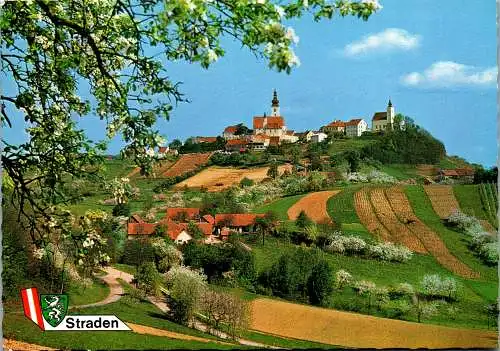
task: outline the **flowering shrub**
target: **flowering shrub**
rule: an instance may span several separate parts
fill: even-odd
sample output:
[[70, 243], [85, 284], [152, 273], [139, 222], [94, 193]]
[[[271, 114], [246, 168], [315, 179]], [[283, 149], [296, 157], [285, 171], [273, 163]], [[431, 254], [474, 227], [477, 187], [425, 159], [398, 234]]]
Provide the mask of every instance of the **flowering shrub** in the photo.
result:
[[391, 296], [412, 296], [414, 293], [414, 289], [412, 285], [408, 283], [401, 283], [396, 286], [391, 288], [390, 291]]
[[433, 274], [435, 275], [425, 275], [421, 282], [422, 289], [425, 294], [432, 297], [446, 297], [450, 299], [456, 299], [458, 292], [458, 286], [456, 281], [454, 278], [448, 277], [443, 279], [439, 275]]
[[343, 236], [337, 235], [331, 237], [328, 239], [329, 243], [326, 248], [326, 251], [331, 252], [340, 253], [355, 254], [359, 254], [363, 253], [367, 245], [365, 241], [359, 237], [353, 236]]
[[370, 294], [374, 292], [376, 288], [376, 284], [370, 281], [360, 280], [362, 281], [357, 281], [354, 286], [354, 288], [358, 293], [360, 295]]
[[352, 275], [348, 272], [342, 269], [338, 271], [337, 271], [335, 275], [335, 286], [337, 289], [341, 289], [348, 284], [350, 284], [352, 280]]
[[498, 264], [499, 255], [498, 252], [498, 243], [496, 238], [485, 231], [479, 221], [475, 217], [469, 216], [459, 211], [454, 211], [447, 219], [447, 223], [455, 227], [466, 234], [470, 236], [471, 240], [469, 244], [469, 248], [486, 263], [490, 265]]
[[368, 255], [375, 258], [387, 261], [406, 262], [411, 259], [413, 254], [407, 247], [400, 245], [396, 245], [392, 243], [388, 242], [380, 243], [368, 247]]
[[377, 170], [373, 170], [366, 174], [357, 172], [353, 172], [347, 175], [347, 180], [351, 182], [371, 183], [384, 184], [393, 184], [397, 182], [397, 179], [383, 172]]

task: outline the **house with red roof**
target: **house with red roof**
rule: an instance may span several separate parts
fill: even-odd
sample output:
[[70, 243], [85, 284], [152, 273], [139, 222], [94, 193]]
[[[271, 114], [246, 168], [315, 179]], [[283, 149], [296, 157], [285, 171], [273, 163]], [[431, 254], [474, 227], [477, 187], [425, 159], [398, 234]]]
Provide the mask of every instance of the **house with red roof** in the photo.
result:
[[237, 139], [241, 136], [234, 134], [237, 132], [238, 126], [239, 125], [234, 125], [230, 126], [227, 126], [224, 130], [222, 134], [222, 137], [227, 140]]
[[199, 220], [200, 216], [200, 212], [199, 208], [167, 208], [165, 218], [169, 220], [180, 222], [185, 222], [191, 220]]
[[467, 167], [462, 168], [450, 169], [440, 169], [437, 178], [438, 181], [451, 181], [455, 183], [468, 184], [472, 184], [474, 181], [474, 176], [475, 172], [473, 168]]
[[222, 235], [222, 233], [235, 232], [249, 232], [254, 231], [255, 227], [256, 219], [265, 216], [264, 214], [215, 214], [215, 222], [214, 224], [217, 234]]
[[246, 151], [248, 142], [247, 138], [241, 138], [236, 139], [232, 139], [227, 141], [225, 147], [226, 151], [233, 152], [242, 152]]
[[346, 122], [339, 120], [334, 120], [334, 121], [320, 128], [321, 131], [327, 133], [345, 133]]
[[214, 143], [217, 141], [217, 137], [208, 137], [198, 136], [192, 138], [193, 143]]
[[364, 119], [360, 118], [355, 118], [357, 119], [352, 119], [349, 121], [345, 123], [345, 134], [350, 137], [358, 137], [362, 135], [367, 129], [368, 125]]

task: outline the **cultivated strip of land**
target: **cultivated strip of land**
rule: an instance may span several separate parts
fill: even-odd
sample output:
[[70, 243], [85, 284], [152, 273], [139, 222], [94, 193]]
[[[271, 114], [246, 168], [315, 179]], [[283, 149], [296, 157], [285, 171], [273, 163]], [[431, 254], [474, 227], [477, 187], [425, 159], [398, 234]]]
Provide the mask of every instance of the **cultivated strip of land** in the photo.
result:
[[251, 308], [252, 312], [251, 329], [286, 337], [356, 348], [428, 348], [432, 349], [445, 348], [496, 348], [498, 335], [495, 331], [474, 330], [453, 328], [388, 319], [303, 305], [268, 299], [257, 299], [252, 302]]
[[363, 189], [355, 193], [354, 198], [354, 203], [356, 212], [362, 224], [367, 228], [369, 232], [375, 235], [379, 240], [389, 242], [394, 242], [390, 233], [379, 220], [372, 207], [367, 190]]
[[339, 193], [341, 191], [337, 190], [335, 191], [323, 191], [311, 193], [303, 197], [293, 205], [289, 208], [287, 212], [289, 219], [294, 220], [297, 218], [301, 211], [304, 211], [308, 217], [312, 220], [317, 223], [333, 223], [327, 211], [327, 202], [329, 198]]
[[406, 195], [400, 187], [393, 187], [385, 191], [387, 197], [391, 206], [399, 220], [403, 223], [406, 223], [406, 227], [412, 232], [412, 234], [420, 240], [428, 252], [432, 254], [440, 264], [457, 275], [467, 278], [478, 278], [479, 274], [463, 263], [450, 253], [446, 246], [439, 236], [422, 222], [414, 213], [412, 208]]
[[455, 211], [461, 209], [458, 202], [454, 195], [453, 187], [449, 185], [429, 185], [424, 187], [424, 189], [431, 202], [433, 208], [436, 213], [439, 217], [443, 219], [447, 218]]

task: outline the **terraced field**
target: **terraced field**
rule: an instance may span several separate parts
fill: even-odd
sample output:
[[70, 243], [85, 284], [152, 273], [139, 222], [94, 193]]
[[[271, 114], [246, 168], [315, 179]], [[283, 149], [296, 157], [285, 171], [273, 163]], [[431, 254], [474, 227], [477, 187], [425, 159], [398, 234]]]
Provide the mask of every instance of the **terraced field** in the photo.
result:
[[467, 278], [478, 278], [479, 274], [463, 263], [450, 253], [446, 246], [437, 234], [425, 225], [414, 213], [408, 199], [402, 189], [398, 187], [394, 187], [386, 190], [386, 195], [396, 215], [401, 222], [406, 224], [406, 226], [416, 238], [418, 238], [428, 252], [433, 255], [440, 264], [457, 275]]
[[450, 216], [455, 210], [461, 209], [457, 200], [454, 195], [453, 187], [448, 185], [430, 185], [428, 186], [424, 186], [424, 189], [431, 202], [434, 211], [438, 214], [440, 218], [444, 219]]
[[355, 193], [354, 198], [354, 203], [356, 212], [361, 222], [366, 228], [370, 232], [376, 236], [379, 240], [384, 241], [393, 241], [390, 233], [379, 220], [373, 209], [370, 201], [369, 196], [367, 191], [363, 189]]
[[409, 228], [399, 221], [385, 195], [384, 189], [375, 189], [370, 192], [370, 199], [377, 217], [384, 226], [390, 232], [392, 240], [407, 247], [414, 252], [425, 254], [427, 251], [424, 246], [420, 241], [409, 229]]

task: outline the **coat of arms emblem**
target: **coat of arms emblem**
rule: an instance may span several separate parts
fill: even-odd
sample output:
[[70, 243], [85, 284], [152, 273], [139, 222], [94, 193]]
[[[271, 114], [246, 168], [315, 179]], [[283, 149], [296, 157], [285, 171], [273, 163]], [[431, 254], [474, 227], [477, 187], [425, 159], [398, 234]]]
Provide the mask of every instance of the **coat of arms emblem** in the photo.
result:
[[63, 320], [67, 312], [68, 308], [68, 296], [65, 294], [41, 294], [40, 299], [43, 319], [53, 327], [58, 326]]

